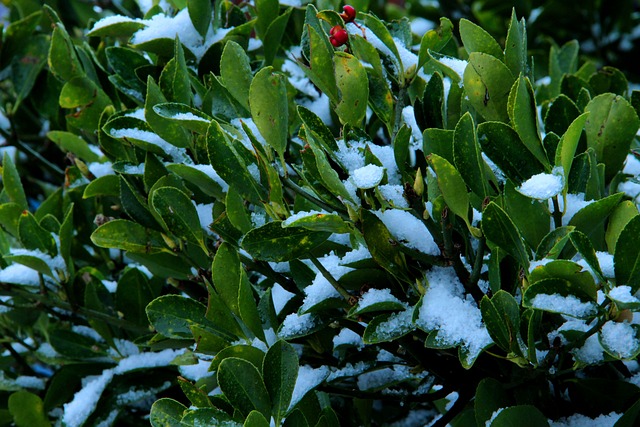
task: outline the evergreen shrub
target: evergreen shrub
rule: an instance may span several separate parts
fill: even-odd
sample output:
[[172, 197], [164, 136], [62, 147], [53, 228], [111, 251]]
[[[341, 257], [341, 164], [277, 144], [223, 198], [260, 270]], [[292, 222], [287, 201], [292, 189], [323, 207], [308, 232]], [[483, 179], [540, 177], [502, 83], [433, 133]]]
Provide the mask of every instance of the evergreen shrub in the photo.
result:
[[550, 47], [547, 73], [534, 75], [525, 22], [514, 10], [499, 41], [472, 21], [443, 18], [425, 34], [413, 34], [408, 17], [387, 22], [368, 11], [368, 1], [355, 1], [350, 8], [334, 2], [172, 0], [156, 2], [62, 2], [56, 7], [33, 1], [13, 1], [3, 32], [0, 56], [3, 148], [0, 201], [0, 326], [3, 350], [0, 360], [0, 425], [21, 427], [138, 425], [167, 426], [491, 426], [638, 425], [640, 417], [640, 246], [638, 120], [640, 92], [631, 90], [622, 71], [581, 59], [577, 41]]

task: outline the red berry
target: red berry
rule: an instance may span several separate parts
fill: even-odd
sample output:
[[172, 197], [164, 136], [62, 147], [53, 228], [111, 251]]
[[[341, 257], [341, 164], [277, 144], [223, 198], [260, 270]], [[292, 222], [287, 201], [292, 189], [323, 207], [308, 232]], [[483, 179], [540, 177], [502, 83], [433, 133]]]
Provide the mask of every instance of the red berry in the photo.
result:
[[330, 33], [330, 42], [334, 47], [338, 47], [344, 45], [348, 40], [348, 34], [346, 30], [341, 26], [338, 25], [331, 28]]
[[344, 12], [340, 15], [346, 23], [352, 22], [355, 20], [356, 16], [356, 12], [355, 8], [350, 5], [346, 5], [342, 8]]

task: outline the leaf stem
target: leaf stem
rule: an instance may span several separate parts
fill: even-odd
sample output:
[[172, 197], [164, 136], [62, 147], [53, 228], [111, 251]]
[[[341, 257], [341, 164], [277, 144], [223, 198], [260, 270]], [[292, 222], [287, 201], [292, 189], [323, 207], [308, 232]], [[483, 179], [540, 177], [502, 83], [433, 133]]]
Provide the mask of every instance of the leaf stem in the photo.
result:
[[391, 136], [391, 141], [395, 140], [396, 135], [400, 129], [401, 120], [403, 111], [405, 106], [405, 99], [407, 92], [407, 88], [402, 84], [399, 89], [398, 95], [396, 101], [394, 121], [393, 128], [393, 133]]
[[558, 228], [562, 226], [562, 220], [563, 214], [561, 210], [560, 209], [558, 200], [557, 196], [552, 197], [553, 209], [552, 216], [553, 218], [555, 227]]
[[479, 239], [479, 245], [476, 253], [473, 267], [469, 281], [469, 286], [475, 287], [478, 282], [480, 277], [483, 264], [485, 249], [486, 251], [486, 240], [484, 236]]
[[331, 274], [321, 263], [317, 258], [311, 255], [310, 258], [311, 261], [325, 278], [346, 301], [348, 301], [351, 299], [352, 295], [344, 288], [339, 283]]
[[294, 282], [294, 281], [279, 273], [273, 270], [268, 264], [255, 261], [249, 257], [240, 253], [241, 262], [250, 269], [258, 272], [268, 278], [281, 285], [286, 290], [296, 294], [300, 294], [300, 291]]
[[305, 190], [294, 182], [289, 178], [284, 178], [283, 182], [285, 186], [309, 201], [330, 212], [335, 211], [339, 213], [343, 218], [348, 218], [347, 212], [344, 208], [340, 207], [334, 206], [325, 202], [314, 196]]

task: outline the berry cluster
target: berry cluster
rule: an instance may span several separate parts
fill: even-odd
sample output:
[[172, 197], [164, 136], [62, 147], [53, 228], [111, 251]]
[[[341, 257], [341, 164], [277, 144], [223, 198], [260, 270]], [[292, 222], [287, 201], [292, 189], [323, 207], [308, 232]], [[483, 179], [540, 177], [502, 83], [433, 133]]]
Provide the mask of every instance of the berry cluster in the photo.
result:
[[[330, 42], [334, 47], [338, 47], [343, 45], [347, 43], [348, 39], [348, 34], [342, 25], [337, 25], [332, 27], [330, 31]], [[355, 8], [349, 5], [345, 5], [343, 8], [343, 12], [340, 15], [345, 23], [349, 23], [354, 21], [356, 16], [356, 12]]]

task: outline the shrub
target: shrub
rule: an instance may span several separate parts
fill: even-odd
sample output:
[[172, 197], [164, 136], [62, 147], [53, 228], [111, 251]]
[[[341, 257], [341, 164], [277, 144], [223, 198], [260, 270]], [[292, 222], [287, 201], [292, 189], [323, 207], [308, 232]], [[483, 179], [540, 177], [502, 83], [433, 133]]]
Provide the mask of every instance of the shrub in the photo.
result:
[[137, 425], [170, 426], [233, 425], [259, 426], [416, 425], [453, 426], [559, 425], [598, 422], [619, 427], [636, 425], [639, 412], [640, 298], [638, 187], [638, 96], [619, 70], [579, 60], [577, 42], [551, 47], [547, 76], [533, 76], [525, 23], [512, 12], [503, 46], [473, 22], [461, 19], [457, 28], [446, 18], [421, 37], [412, 34], [408, 19], [385, 22], [358, 5], [356, 20], [349, 9], [279, 4], [275, 0], [241, 3], [178, 0], [138, 10], [134, 3], [121, 2], [116, 14], [70, 2], [80, 19], [63, 21], [52, 7], [31, 10], [21, 1], [4, 33], [2, 49], [5, 145], [0, 198], [0, 284], [3, 343], [0, 421], [7, 426]]

